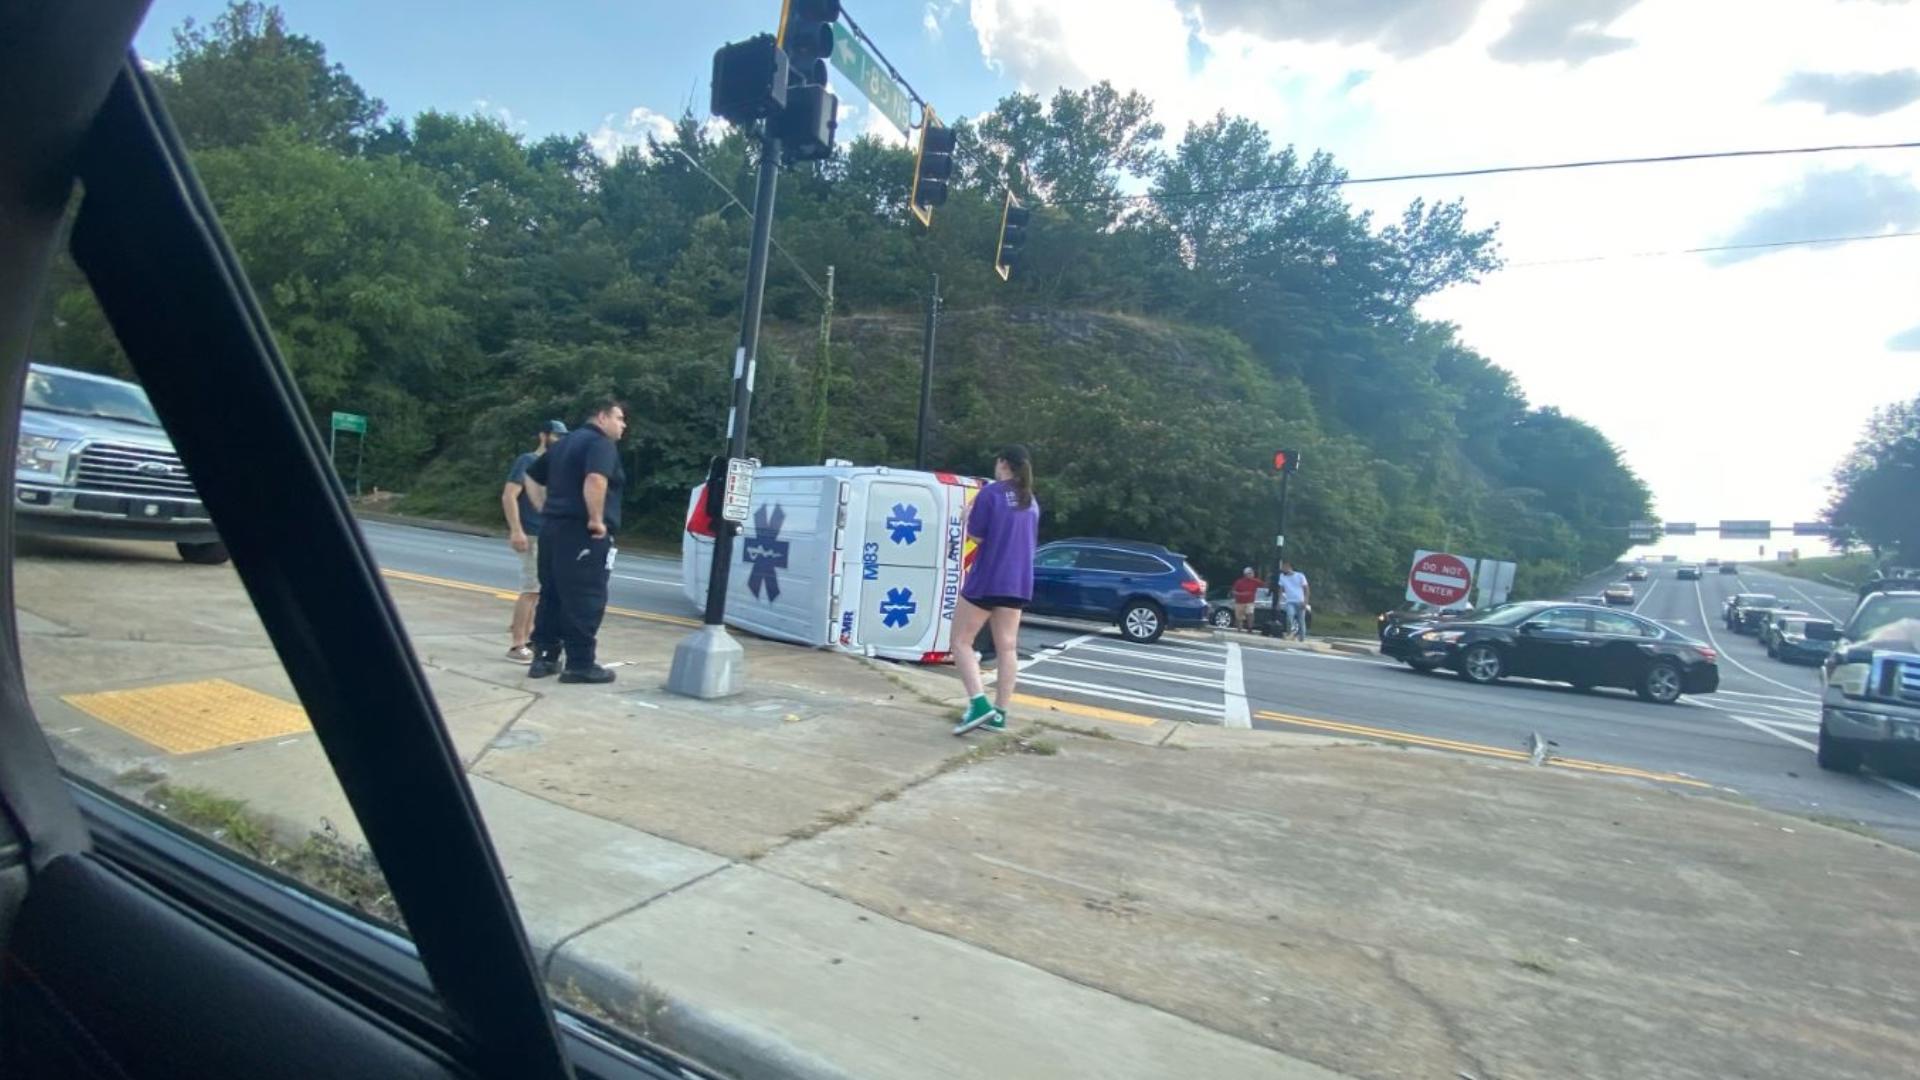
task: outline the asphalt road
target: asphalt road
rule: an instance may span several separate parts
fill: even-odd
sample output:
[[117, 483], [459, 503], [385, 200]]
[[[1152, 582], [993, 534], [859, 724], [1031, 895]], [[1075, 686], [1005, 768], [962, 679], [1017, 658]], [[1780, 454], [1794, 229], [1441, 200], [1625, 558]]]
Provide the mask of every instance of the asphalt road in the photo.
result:
[[[1716, 619], [1725, 597], [1736, 591], [1770, 592], [1799, 601], [1806, 610], [1845, 619], [1854, 599], [1845, 591], [1744, 566], [1737, 576], [1709, 572], [1698, 582], [1676, 580], [1674, 564], [1652, 563], [1648, 582], [1638, 583], [1635, 611], [1715, 647], [1721, 656], [1721, 692], [1668, 706], [1650, 705], [1621, 690], [1588, 691], [1518, 680], [1481, 688], [1444, 673], [1422, 675], [1383, 659], [1171, 637], [1152, 647], [1128, 644], [1112, 628], [1032, 620], [1022, 628], [1022, 692], [1152, 718], [1337, 734], [1524, 761], [1535, 733], [1548, 743], [1550, 757], [1572, 768], [1652, 779], [1684, 789], [1746, 798], [1774, 809], [1859, 822], [1894, 841], [1920, 850], [1920, 789], [1890, 778], [1834, 775], [1818, 770], [1813, 755], [1819, 700], [1816, 670], [1772, 661], [1753, 639], [1728, 633]], [[384, 569], [512, 591], [517, 587], [518, 561], [502, 540], [368, 522], [362, 527]], [[649, 617], [692, 621], [699, 613], [680, 593], [678, 560], [623, 553], [612, 584], [613, 605]], [[1625, 575], [1618, 567], [1579, 583], [1572, 594], [1592, 593]]]

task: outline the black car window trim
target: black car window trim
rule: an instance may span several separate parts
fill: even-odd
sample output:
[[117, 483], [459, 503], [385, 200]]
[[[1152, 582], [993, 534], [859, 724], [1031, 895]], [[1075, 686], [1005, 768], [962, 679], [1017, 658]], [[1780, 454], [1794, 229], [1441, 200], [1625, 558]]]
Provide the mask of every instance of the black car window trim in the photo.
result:
[[414, 937], [415, 946], [471, 1062], [529, 1078], [571, 1076], [550, 1003], [504, 878], [428, 687], [336, 478], [324, 465], [318, 433], [151, 80], [131, 52], [83, 144], [78, 170], [85, 190], [70, 244], [126, 354], [190, 470]]

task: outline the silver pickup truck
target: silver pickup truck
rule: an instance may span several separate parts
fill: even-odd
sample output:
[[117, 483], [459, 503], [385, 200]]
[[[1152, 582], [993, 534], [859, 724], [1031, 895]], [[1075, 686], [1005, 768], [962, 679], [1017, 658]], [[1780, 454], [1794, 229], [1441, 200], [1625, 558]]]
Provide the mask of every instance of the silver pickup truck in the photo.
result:
[[1853, 773], [1865, 762], [1880, 768], [1920, 766], [1920, 579], [1891, 579], [1867, 587], [1822, 669], [1824, 686], [1818, 742], [1818, 763], [1823, 769]]
[[204, 564], [225, 563], [228, 553], [144, 392], [136, 383], [34, 363], [27, 372], [16, 460], [15, 518], [19, 532], [31, 535], [69, 536], [173, 542], [184, 560]]

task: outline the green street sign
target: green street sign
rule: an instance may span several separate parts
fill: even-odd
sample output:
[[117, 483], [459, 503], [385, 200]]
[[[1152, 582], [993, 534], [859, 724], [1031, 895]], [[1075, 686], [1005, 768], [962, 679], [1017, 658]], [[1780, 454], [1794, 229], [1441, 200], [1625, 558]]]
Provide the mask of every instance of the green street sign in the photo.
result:
[[336, 411], [331, 414], [331, 430], [353, 432], [364, 436], [367, 431], [367, 419], [364, 415], [340, 412]]
[[832, 25], [834, 47], [830, 58], [832, 65], [856, 87], [882, 115], [886, 116], [904, 136], [911, 130], [911, 103], [906, 91], [893, 80], [885, 68], [850, 31], [840, 25]]

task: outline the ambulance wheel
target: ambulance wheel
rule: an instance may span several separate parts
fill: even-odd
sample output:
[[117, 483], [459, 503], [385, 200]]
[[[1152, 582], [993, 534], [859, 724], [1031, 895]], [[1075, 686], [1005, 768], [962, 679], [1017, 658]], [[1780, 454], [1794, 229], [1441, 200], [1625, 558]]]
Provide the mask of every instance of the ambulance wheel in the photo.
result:
[[1139, 599], [1129, 602], [1122, 614], [1118, 625], [1124, 638], [1135, 643], [1146, 644], [1157, 641], [1164, 633], [1166, 620], [1164, 612], [1158, 604], [1150, 600]]

